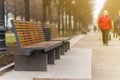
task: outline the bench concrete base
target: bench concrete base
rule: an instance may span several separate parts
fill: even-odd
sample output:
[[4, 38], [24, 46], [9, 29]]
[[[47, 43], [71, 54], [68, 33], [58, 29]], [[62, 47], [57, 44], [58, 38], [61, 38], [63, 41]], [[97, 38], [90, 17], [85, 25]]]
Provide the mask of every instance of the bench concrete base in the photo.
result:
[[47, 54], [41, 54], [37, 53], [30, 56], [20, 55], [15, 55], [15, 62], [14, 60], [15, 64], [15, 70], [18, 71], [47, 71]]
[[69, 49], [70, 51], [70, 42], [65, 42], [64, 45], [64, 52], [68, 52]]
[[60, 47], [59, 47], [55, 49], [55, 59], [60, 59], [61, 49]]
[[70, 50], [70, 42], [67, 42], [66, 44], [67, 46], [67, 50]]
[[67, 43], [64, 43], [64, 48], [66, 53], [68, 51], [67, 47]]
[[61, 55], [65, 55], [65, 48], [63, 44], [61, 47]]
[[[60, 46], [61, 50], [61, 55], [65, 55], [65, 52], [69, 52], [67, 51], [70, 50], [70, 42], [64, 42], [66, 43], [62, 42], [64, 43]], [[58, 51], [57, 50], [57, 52], [58, 52]], [[58, 53], [57, 54], [58, 56]]]
[[48, 64], [55, 64], [55, 50], [52, 50], [47, 52], [48, 58]]

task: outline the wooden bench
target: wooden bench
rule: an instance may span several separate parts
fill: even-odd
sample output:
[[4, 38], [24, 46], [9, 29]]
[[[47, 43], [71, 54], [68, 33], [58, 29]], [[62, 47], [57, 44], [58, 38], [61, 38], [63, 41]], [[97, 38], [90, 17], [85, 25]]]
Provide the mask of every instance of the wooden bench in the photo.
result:
[[[62, 55], [64, 55], [64, 52], [68, 52], [66, 51], [70, 50], [70, 44], [69, 40], [72, 38], [68, 37], [59, 37], [58, 30], [58, 29], [55, 24], [45, 24], [47, 25], [43, 28], [46, 29], [50, 29], [51, 31], [51, 40], [54, 41], [62, 41], [63, 43], [62, 51]], [[48, 34], [46, 34], [46, 39], [48, 36]], [[45, 32], [45, 31], [44, 30], [44, 32]]]
[[13, 30], [15, 34], [16, 39], [18, 46], [18, 48], [21, 53], [16, 55], [15, 56], [15, 70], [22, 71], [46, 71], [47, 69], [47, 64], [54, 64], [55, 62], [55, 56], [60, 57], [60, 52], [61, 52], [60, 50], [62, 43], [61, 41], [45, 41], [45, 37], [40, 23], [30, 22], [22, 21], [12, 20]]

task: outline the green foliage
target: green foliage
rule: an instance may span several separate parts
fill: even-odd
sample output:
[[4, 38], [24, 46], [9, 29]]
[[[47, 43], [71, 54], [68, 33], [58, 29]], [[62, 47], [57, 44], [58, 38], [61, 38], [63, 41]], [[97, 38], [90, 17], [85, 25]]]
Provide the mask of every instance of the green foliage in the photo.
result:
[[[25, 16], [26, 16], [32, 19], [32, 21], [39, 21], [44, 25], [45, 22], [49, 21], [51, 23], [58, 23], [58, 29], [62, 28], [61, 30], [63, 31], [63, 35], [66, 34], [67, 34], [67, 29], [65, 32], [65, 27], [68, 27], [69, 31], [68, 29], [68, 33], [70, 36], [73, 31], [71, 30], [73, 29], [75, 34], [76, 31], [81, 31], [79, 30], [81, 29], [79, 28], [84, 27], [84, 29], [87, 29], [88, 25], [92, 23], [93, 20], [92, 19], [93, 15], [92, 17], [92, 5], [90, 1], [93, 1], [91, 0], [6, 0], [7, 3], [9, 3], [9, 6], [8, 4], [4, 4], [6, 5], [6, 9], [10, 9], [10, 13], [11, 12], [14, 14], [15, 20], [17, 16], [20, 16], [22, 20], [23, 20]], [[29, 11], [25, 11], [27, 10], [30, 9], [30, 17], [24, 14], [29, 12]], [[14, 41], [12, 42], [16, 41], [12, 37], [10, 38], [14, 40], [9, 41], [9, 40], [8, 38], [7, 42], [11, 42]], [[28, 6], [25, 10], [25, 5], [26, 6], [28, 5], [28, 2], [25, 1], [29, 1], [30, 4], [28, 9]], [[67, 22], [67, 17], [65, 21], [64, 16], [67, 16], [69, 20]], [[65, 26], [65, 24], [69, 24], [71, 26]], [[72, 19], [74, 23], [72, 27]], [[76, 25], [77, 25], [79, 29], [77, 30]], [[23, 4], [27, 3], [26, 4], [26, 5]], [[79, 25], [76, 24], [79, 23]]]
[[6, 43], [8, 44], [10, 44], [13, 45], [11, 44], [16, 42], [14, 34], [6, 34]]
[[106, 2], [103, 8], [104, 11], [104, 9], [108, 10], [109, 14], [110, 15], [112, 19], [116, 19], [114, 18], [118, 15], [118, 11], [120, 11], [120, 0], [106, 0]]
[[76, 11], [77, 14], [75, 15], [77, 16], [79, 20], [83, 22], [83, 24], [87, 24], [87, 25], [91, 23], [92, 23], [92, 2], [91, 4], [90, 0], [76, 0], [76, 9], [75, 7]]

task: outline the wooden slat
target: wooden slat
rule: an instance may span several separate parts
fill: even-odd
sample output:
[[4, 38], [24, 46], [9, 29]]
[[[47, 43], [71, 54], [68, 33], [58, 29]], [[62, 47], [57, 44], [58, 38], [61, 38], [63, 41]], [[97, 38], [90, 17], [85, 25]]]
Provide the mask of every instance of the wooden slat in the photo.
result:
[[13, 21], [15, 26], [16, 32], [17, 30], [18, 38], [20, 42], [21, 47], [22, 47], [36, 43], [45, 41], [45, 37], [40, 23], [30, 22], [20, 21], [14, 20], [16, 21]]

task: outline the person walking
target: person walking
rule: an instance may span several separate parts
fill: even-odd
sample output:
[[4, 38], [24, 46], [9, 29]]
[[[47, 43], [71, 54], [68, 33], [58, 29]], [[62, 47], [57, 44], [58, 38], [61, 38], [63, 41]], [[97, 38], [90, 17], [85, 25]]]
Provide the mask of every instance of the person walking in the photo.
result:
[[111, 19], [108, 14], [108, 12], [109, 11], [105, 10], [103, 11], [103, 15], [99, 17], [98, 21], [98, 25], [101, 30], [102, 34], [102, 38], [103, 44], [104, 45], [108, 46], [109, 36], [109, 32], [112, 28], [112, 24]]
[[114, 26], [116, 29], [117, 34], [120, 41], [120, 12], [119, 10], [118, 15], [114, 22]]
[[116, 25], [116, 19], [114, 22], [114, 27], [113, 31], [114, 29], [113, 36], [115, 38], [119, 37], [118, 36], [118, 27]]

